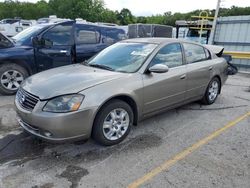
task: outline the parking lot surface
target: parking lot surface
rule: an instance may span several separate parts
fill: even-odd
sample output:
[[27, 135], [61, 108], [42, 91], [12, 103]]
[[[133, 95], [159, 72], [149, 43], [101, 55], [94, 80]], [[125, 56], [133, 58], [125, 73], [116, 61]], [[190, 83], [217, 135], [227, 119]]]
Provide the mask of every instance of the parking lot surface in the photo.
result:
[[250, 187], [250, 78], [249, 74], [239, 74], [234, 76], [230, 76], [222, 90], [221, 94], [213, 105], [205, 106], [198, 103], [192, 103], [164, 113], [141, 122], [138, 126], [133, 127], [128, 137], [118, 145], [110, 147], [99, 146], [91, 139], [85, 142], [62, 144], [51, 144], [40, 141], [22, 132], [15, 119], [15, 112], [13, 102], [14, 96], [0, 96], [0, 188], [50, 188], [103, 187], [107, 188], [128, 187], [194, 187]]

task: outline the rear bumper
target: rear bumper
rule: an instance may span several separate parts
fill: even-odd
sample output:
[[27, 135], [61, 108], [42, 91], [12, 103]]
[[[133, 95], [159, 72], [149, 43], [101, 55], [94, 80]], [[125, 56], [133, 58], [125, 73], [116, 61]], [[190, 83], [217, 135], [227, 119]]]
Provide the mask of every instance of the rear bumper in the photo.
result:
[[16, 110], [18, 117], [17, 119], [21, 127], [27, 132], [35, 136], [47, 141], [52, 142], [68, 142], [86, 139], [90, 137], [91, 135], [92, 128], [94, 116], [96, 112], [97, 108], [93, 108], [81, 110], [75, 112], [65, 113], [53, 113], [41, 111], [45, 102], [39, 101], [35, 108], [31, 112], [26, 110], [21, 107], [17, 101], [15, 101]]

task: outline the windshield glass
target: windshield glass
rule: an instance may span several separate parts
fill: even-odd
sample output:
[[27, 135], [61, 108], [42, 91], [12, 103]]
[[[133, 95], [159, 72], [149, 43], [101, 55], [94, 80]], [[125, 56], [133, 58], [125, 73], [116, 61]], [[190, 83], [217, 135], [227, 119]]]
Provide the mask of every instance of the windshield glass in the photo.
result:
[[91, 59], [88, 63], [89, 66], [95, 66], [100, 68], [102, 67], [107, 69], [108, 68], [111, 70], [121, 72], [125, 72], [129, 73], [136, 72], [142, 65], [147, 58], [153, 51], [157, 46], [156, 44], [138, 43], [117, 43], [100, 52], [98, 55]]
[[[199, 37], [201, 32], [201, 31], [197, 30], [192, 30], [190, 29], [187, 34], [187, 37]], [[207, 37], [207, 32], [206, 31], [202, 31], [202, 33], [201, 36], [203, 37]]]
[[40, 32], [43, 27], [44, 29], [44, 26], [40, 25], [35, 25], [37, 26], [33, 26], [26, 29], [14, 36], [13, 38], [16, 43], [21, 43], [27, 40], [27, 39], [31, 39], [31, 37], [32, 37]]

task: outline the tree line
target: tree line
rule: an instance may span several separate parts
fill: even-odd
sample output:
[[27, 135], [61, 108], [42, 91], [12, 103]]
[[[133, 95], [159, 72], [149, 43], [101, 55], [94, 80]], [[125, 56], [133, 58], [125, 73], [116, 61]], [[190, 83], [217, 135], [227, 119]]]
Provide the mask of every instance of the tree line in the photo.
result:
[[[173, 13], [167, 10], [164, 14], [160, 14], [149, 16], [141, 16], [137, 17], [133, 15], [129, 9], [125, 8], [120, 11], [114, 11], [106, 8], [103, 0], [48, 0], [50, 1], [41, 0], [35, 3], [14, 1], [12, 0], [7, 0], [4, 2], [0, 2], [0, 19], [9, 18], [19, 17], [23, 19], [36, 19], [44, 17], [48, 17], [50, 15], [56, 15], [61, 18], [68, 18], [73, 19], [78, 18], [82, 18], [88, 21], [95, 22], [103, 22], [114, 23], [124, 25], [135, 23], [163, 24], [168, 25], [175, 26], [175, 20], [190, 20], [192, 15], [198, 15], [203, 10], [197, 10], [187, 13]], [[250, 15], [250, 7], [239, 7], [233, 6], [230, 8], [221, 8], [220, 11], [219, 16], [229, 16], [246, 15]], [[206, 10], [210, 14], [208, 15], [213, 17], [215, 10]]]

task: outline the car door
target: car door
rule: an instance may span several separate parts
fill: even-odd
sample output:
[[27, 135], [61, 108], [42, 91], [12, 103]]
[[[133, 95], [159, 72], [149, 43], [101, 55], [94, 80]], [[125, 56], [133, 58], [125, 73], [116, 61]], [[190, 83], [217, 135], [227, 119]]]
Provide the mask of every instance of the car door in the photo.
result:
[[62, 66], [71, 64], [73, 60], [74, 43], [73, 34], [72, 36], [74, 22], [67, 22], [63, 23], [57, 24], [55, 26], [51, 27], [39, 36], [41, 43], [41, 45], [35, 47], [34, 49], [35, 55], [35, 59], [38, 66], [38, 71], [46, 70], [47, 69]]
[[148, 73], [143, 75], [144, 89], [144, 115], [150, 114], [152, 112], [161, 110], [167, 107], [170, 107], [185, 100], [186, 86], [186, 66], [183, 61], [182, 46], [178, 43], [173, 43], [165, 46], [159, 50], [159, 51], [152, 60], [149, 66], [150, 67], [156, 64], [164, 64], [169, 67], [169, 71], [165, 73]]
[[187, 43], [183, 43], [184, 50], [185, 54], [185, 58], [187, 63], [187, 99], [190, 99], [199, 97], [203, 95], [204, 95], [205, 91], [210, 80], [211, 69], [212, 70], [213, 69], [212, 64], [212, 60], [211, 60], [209, 52], [202, 46], [197, 44]]
[[93, 56], [108, 46], [107, 45], [102, 42], [102, 35], [101, 30], [99, 26], [90, 25], [82, 24], [76, 24], [75, 34], [76, 48], [76, 60], [77, 62], [81, 62]]

